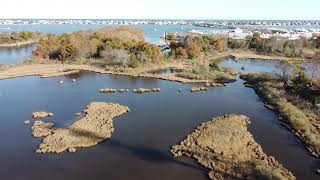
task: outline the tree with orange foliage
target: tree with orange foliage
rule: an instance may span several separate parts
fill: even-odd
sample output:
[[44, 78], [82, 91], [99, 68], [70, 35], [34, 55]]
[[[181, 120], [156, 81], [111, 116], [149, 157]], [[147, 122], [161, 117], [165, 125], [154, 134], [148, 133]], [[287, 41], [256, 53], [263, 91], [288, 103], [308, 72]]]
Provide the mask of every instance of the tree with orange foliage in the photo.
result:
[[67, 60], [67, 59], [74, 60], [77, 56], [79, 53], [79, 51], [74, 45], [70, 44], [65, 47], [60, 48], [57, 52], [58, 59], [62, 61]]
[[196, 44], [192, 44], [191, 47], [187, 48], [187, 53], [189, 58], [192, 59], [197, 58], [201, 56], [201, 48]]
[[184, 59], [188, 58], [188, 55], [187, 50], [181, 47], [180, 47], [176, 49], [174, 49], [174, 54], [176, 58], [179, 58]]

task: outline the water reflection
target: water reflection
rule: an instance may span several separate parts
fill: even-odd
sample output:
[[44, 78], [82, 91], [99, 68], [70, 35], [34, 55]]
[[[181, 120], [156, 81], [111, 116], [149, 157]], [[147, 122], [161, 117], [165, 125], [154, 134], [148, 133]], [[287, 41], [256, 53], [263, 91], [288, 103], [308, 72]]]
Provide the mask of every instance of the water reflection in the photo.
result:
[[4, 64], [9, 65], [17, 64], [21, 62], [26, 59], [30, 58], [32, 56], [32, 52], [36, 49], [37, 44], [28, 44], [30, 45], [26, 45], [18, 47], [0, 47], [0, 64]]

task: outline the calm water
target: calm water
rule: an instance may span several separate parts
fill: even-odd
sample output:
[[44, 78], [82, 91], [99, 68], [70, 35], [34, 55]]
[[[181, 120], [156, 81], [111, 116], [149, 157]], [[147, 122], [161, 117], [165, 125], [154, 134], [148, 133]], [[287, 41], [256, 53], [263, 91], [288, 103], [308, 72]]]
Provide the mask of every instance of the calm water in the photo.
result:
[[32, 44], [28, 45], [25, 45], [18, 48], [14, 47], [0, 47], [0, 64], [5, 64], [9, 65], [11, 64], [15, 64], [19, 63], [28, 58], [32, 55], [32, 53], [36, 48], [36, 44]]
[[[0, 153], [0, 172], [2, 179], [76, 179], [115, 179], [120, 180], [131, 179], [135, 180], [164, 179], [204, 180], [208, 179], [206, 170], [188, 158], [173, 159], [169, 152], [171, 146], [181, 141], [201, 123], [215, 117], [230, 113], [244, 114], [250, 117], [252, 122], [249, 128], [254, 137], [268, 155], [274, 156], [300, 179], [319, 179], [313, 172], [315, 168], [320, 168], [319, 160], [312, 158], [293, 134], [281, 126], [275, 113], [266, 109], [261, 101], [252, 89], [245, 88], [241, 80], [222, 88], [211, 88], [208, 92], [191, 94], [189, 90], [193, 85], [170, 82], [159, 80], [85, 73], [80, 76], [71, 76], [42, 79], [38, 77], [28, 77], [5, 80], [0, 81], [0, 142], [2, 142]], [[40, 110], [53, 112], [55, 116], [46, 121], [54, 122], [57, 127], [67, 127], [78, 119], [73, 114], [79, 112], [92, 101], [114, 102], [129, 106], [131, 111], [127, 114], [114, 120], [115, 131], [111, 139], [107, 140], [93, 148], [80, 149], [74, 154], [65, 153], [58, 155], [37, 155], [34, 151], [42, 140], [32, 138], [30, 126], [25, 126], [23, 121], [31, 118], [31, 113]], [[105, 87], [118, 88], [135, 88], [142, 87], [149, 88], [158, 87], [162, 89], [161, 93], [139, 95], [131, 93], [123, 94], [100, 94], [98, 90]], [[60, 80], [66, 81], [63, 85], [59, 85]], [[77, 79], [76, 83], [72, 82], [73, 77]], [[179, 88], [183, 89], [182, 93], [177, 92]]]
[[[177, 83], [150, 79], [103, 75], [91, 73], [85, 73], [78, 76], [71, 76], [43, 79], [36, 77], [28, 77], [5, 80], [0, 81], [0, 142], [2, 142], [0, 153], [0, 173], [2, 179], [53, 179], [117, 179], [121, 180], [125, 179], [142, 180], [157, 179], [161, 180], [168, 179], [203, 180], [207, 179], [207, 170], [188, 158], [173, 159], [169, 151], [171, 146], [181, 141], [201, 123], [215, 117], [230, 113], [244, 114], [250, 117], [252, 122], [249, 128], [254, 137], [268, 155], [274, 156], [299, 179], [318, 179], [313, 170], [320, 168], [319, 160], [312, 158], [293, 134], [281, 126], [274, 112], [267, 110], [259, 98], [252, 89], [245, 88], [241, 80], [222, 88], [215, 88], [203, 93], [190, 94], [189, 89], [193, 86]], [[40, 110], [53, 112], [55, 116], [47, 121], [54, 122], [57, 127], [67, 127], [78, 119], [73, 114], [79, 112], [92, 101], [114, 102], [129, 106], [131, 112], [114, 120], [115, 131], [111, 139], [104, 142], [93, 148], [81, 149], [75, 154], [64, 153], [60, 155], [38, 155], [33, 153], [42, 140], [32, 138], [30, 127], [24, 125], [23, 120], [31, 120], [31, 113]], [[277, 61], [249, 61], [244, 60], [237, 63], [231, 59], [227, 59], [221, 64], [240, 70], [243, 65], [246, 72], [270, 72], [277, 71]], [[11, 48], [0, 49], [0, 64], [15, 64], [30, 56], [36, 45], [30, 45], [19, 49]], [[85, 26], [52, 25], [55, 27], [14, 26], [11, 30], [39, 30], [59, 34], [84, 29], [96, 28], [91, 25]], [[130, 93], [126, 94], [100, 94], [98, 90], [105, 87], [116, 88], [151, 88], [158, 87], [162, 89], [161, 93], [138, 95]], [[165, 32], [193, 29], [197, 27], [151, 26], [143, 26], [149, 42], [156, 43]], [[172, 73], [168, 69], [160, 73]], [[66, 81], [63, 85], [59, 85], [60, 80]], [[77, 79], [76, 83], [72, 82], [73, 77]], [[183, 89], [182, 93], [177, 92], [179, 88]]]
[[[240, 60], [237, 62], [233, 59], [232, 58], [228, 58], [228, 59], [221, 61], [220, 64], [222, 66], [231, 68], [243, 73], [258, 73], [262, 72], [267, 73], [274, 73], [281, 74], [280, 61], [273, 60], [258, 60], [260, 59], [252, 60]], [[302, 66], [308, 75], [311, 75], [312, 70], [311, 63], [306, 63], [302, 65]], [[320, 78], [320, 62], [314, 62], [313, 64], [315, 65], [317, 70], [316, 71], [314, 75]]]

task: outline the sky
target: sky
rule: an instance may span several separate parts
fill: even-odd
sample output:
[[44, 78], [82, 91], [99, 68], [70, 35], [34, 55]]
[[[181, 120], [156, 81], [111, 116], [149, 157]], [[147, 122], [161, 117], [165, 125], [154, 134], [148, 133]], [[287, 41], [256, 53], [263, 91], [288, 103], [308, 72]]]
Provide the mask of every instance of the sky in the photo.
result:
[[7, 18], [23, 18], [27, 19], [31, 18], [40, 19], [44, 18], [53, 19], [247, 19], [270, 20], [320, 20], [320, 0], [1, 0], [0, 5], [0, 19]]

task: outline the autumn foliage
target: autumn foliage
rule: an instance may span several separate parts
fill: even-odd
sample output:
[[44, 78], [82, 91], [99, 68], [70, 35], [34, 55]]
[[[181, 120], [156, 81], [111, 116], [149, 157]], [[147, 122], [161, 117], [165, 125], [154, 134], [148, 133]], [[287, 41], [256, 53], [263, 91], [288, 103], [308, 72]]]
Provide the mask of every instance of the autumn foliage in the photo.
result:
[[94, 59], [99, 60], [108, 65], [115, 65], [136, 67], [148, 63], [159, 63], [162, 59], [162, 52], [157, 46], [145, 42], [144, 34], [142, 30], [131, 29], [127, 27], [121, 27], [119, 28], [106, 28], [93, 31], [94, 30], [86, 31], [81, 31], [69, 34], [55, 35], [48, 35], [48, 37], [40, 40], [37, 48], [34, 53], [35, 56], [54, 60], [67, 61], [74, 61], [79, 58]]
[[170, 45], [171, 50], [171, 54], [175, 56], [177, 58], [187, 58], [192, 59], [200, 57], [201, 55], [209, 53], [222, 52], [226, 51], [228, 48], [228, 40], [225, 36], [219, 35], [214, 36], [204, 35], [203, 36], [197, 35], [187, 35], [182, 41], [178, 42], [172, 42]]

